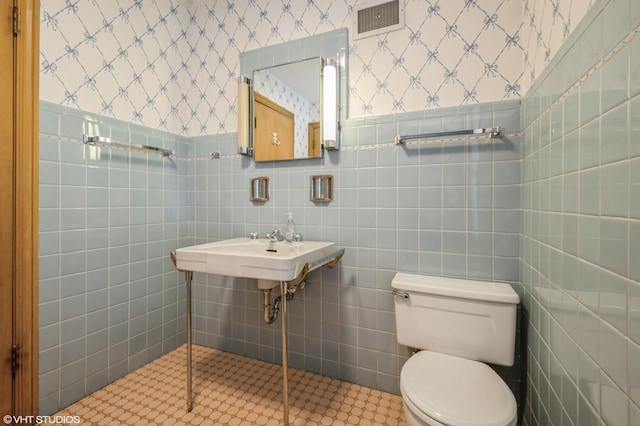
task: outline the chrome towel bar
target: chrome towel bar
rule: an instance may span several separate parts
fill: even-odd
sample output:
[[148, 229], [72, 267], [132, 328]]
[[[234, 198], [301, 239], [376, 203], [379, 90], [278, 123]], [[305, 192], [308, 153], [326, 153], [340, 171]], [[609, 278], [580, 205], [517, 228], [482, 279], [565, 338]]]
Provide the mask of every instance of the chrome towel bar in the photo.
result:
[[438, 132], [408, 135], [401, 136], [401, 135], [396, 136], [395, 141], [395, 145], [403, 145], [407, 140], [418, 139], [424, 139], [438, 137], [447, 137], [465, 135], [484, 135], [488, 134], [492, 138], [501, 138], [503, 134], [502, 131], [502, 127], [494, 127], [492, 128], [481, 128], [465, 130], [454, 131]]
[[165, 157], [181, 160], [197, 160], [218, 159], [222, 158], [220, 152], [210, 152], [208, 156], [194, 157], [184, 157], [176, 155], [174, 150], [156, 147], [144, 144], [138, 145], [125, 142], [115, 141], [107, 137], [97, 136], [88, 136], [83, 134], [82, 141], [84, 144], [96, 146], [108, 147], [118, 149], [122, 149], [128, 151], [141, 152], [153, 154], [159, 154]]
[[121, 148], [136, 151], [151, 152], [158, 153], [165, 157], [174, 155], [174, 151], [172, 150], [145, 145], [138, 145], [121, 142], [114, 141], [107, 137], [97, 136], [91, 136], [83, 135], [83, 143], [88, 144], [102, 146], [108, 146], [116, 148]]

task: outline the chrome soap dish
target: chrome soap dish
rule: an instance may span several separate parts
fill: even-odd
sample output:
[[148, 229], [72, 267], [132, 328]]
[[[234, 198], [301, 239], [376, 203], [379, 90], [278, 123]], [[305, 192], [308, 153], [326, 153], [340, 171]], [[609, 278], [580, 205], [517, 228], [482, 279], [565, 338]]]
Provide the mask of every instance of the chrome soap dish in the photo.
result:
[[269, 188], [269, 177], [256, 177], [251, 179], [250, 196], [250, 201], [259, 202], [265, 202], [269, 200], [270, 189]]
[[333, 175], [315, 175], [311, 176], [310, 187], [310, 200], [314, 202], [329, 202], [333, 200]]

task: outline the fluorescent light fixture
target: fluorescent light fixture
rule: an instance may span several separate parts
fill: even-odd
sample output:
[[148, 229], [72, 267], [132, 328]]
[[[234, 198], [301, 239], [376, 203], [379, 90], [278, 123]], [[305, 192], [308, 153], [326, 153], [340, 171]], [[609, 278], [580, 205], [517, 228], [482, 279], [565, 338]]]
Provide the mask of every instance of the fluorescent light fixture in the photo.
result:
[[339, 149], [338, 130], [338, 115], [337, 94], [338, 90], [337, 86], [338, 82], [337, 69], [337, 65], [335, 60], [331, 58], [326, 58], [323, 64], [323, 74], [322, 87], [323, 91], [322, 98], [322, 106], [323, 110], [322, 123], [322, 136], [324, 148], [328, 150], [334, 150]]
[[245, 77], [241, 77], [238, 84], [238, 135], [238, 153], [244, 155], [252, 155], [253, 148], [252, 150], [250, 123], [250, 90], [249, 86], [250, 80]]

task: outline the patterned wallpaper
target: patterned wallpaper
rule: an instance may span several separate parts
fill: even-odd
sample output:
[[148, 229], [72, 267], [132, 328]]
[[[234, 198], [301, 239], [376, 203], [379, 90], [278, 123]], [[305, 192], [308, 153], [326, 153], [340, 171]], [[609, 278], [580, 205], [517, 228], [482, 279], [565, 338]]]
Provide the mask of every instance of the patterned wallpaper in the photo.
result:
[[523, 50], [517, 41], [522, 25], [522, 5], [520, 0], [411, 1], [405, 0], [405, 28], [385, 35], [359, 40], [351, 45], [349, 61], [350, 83], [350, 111], [352, 116], [366, 116], [517, 98], [523, 94], [521, 83]]
[[[236, 85], [240, 52], [345, 27], [352, 29], [351, 10], [358, 0], [259, 1], [243, 0], [232, 2], [217, 0], [117, 0], [102, 2], [95, 0], [49, 0], [42, 2], [41, 49], [41, 99], [189, 136], [222, 133], [236, 131]], [[405, 0], [405, 29], [350, 42], [349, 75], [349, 113], [351, 118], [520, 98], [594, 0], [497, 0]]]
[[199, 99], [193, 89], [203, 85], [202, 80], [193, 84], [191, 66], [193, 56], [187, 37], [190, 20], [189, 13], [175, 2], [160, 0], [119, 0], [104, 2], [93, 0], [47, 0], [41, 2], [41, 66], [40, 99], [177, 133], [186, 133], [191, 129], [196, 130], [195, 117], [204, 115], [190, 107], [192, 99]]
[[576, 27], [588, 10], [592, 7], [596, 0], [524, 0], [524, 23], [522, 39], [522, 45], [525, 49], [524, 62], [524, 74], [522, 80], [524, 87], [529, 88], [549, 63], [562, 44]]

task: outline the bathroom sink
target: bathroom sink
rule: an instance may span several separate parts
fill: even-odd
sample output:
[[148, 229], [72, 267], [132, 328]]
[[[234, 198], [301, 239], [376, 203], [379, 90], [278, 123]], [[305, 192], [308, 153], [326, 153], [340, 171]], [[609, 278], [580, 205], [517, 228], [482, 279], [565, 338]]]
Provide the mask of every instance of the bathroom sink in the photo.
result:
[[258, 279], [258, 288], [268, 288], [275, 287], [281, 281], [289, 281], [297, 278], [307, 262], [311, 271], [328, 263], [343, 253], [344, 249], [337, 248], [333, 242], [306, 241], [297, 243], [275, 242], [265, 239], [237, 238], [176, 249], [176, 265], [178, 269], [182, 270], [214, 274]]

